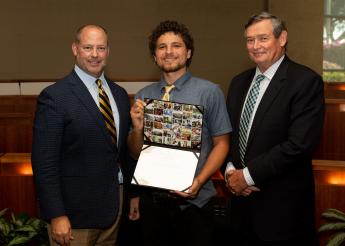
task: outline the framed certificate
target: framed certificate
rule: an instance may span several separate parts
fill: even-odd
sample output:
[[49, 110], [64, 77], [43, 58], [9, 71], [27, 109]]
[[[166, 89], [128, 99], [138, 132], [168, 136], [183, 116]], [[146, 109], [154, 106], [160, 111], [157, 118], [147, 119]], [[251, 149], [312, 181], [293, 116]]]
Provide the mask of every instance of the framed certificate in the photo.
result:
[[193, 181], [200, 153], [202, 141], [203, 106], [151, 99], [145, 99], [146, 103], [144, 114], [144, 145], [140, 155], [138, 161], [132, 181], [132, 184], [147, 186], [171, 190], [185, 191], [190, 187]]

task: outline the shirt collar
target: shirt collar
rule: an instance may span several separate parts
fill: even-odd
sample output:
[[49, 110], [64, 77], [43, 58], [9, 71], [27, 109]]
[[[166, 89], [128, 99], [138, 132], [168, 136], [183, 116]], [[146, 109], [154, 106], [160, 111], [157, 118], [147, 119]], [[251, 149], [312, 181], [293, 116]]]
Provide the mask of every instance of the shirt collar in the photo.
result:
[[[191, 78], [192, 74], [189, 72], [187, 72], [183, 75], [173, 83], [173, 84], [177, 90], [181, 90], [184, 84]], [[160, 87], [162, 91], [164, 87], [165, 86], [167, 85], [167, 83], [162, 75], [159, 84]]]
[[76, 64], [74, 68], [74, 69], [77, 74], [79, 77], [87, 87], [88, 88], [94, 87], [96, 79], [100, 79], [102, 80], [102, 84], [104, 85], [106, 84], [105, 75], [104, 77], [104, 72], [102, 72], [101, 76], [98, 78], [92, 76], [87, 73], [79, 67]]
[[256, 78], [258, 74], [263, 74], [264, 76], [270, 80], [272, 79], [280, 65], [285, 57], [285, 55], [284, 55], [280, 58], [273, 64], [263, 73], [261, 73], [258, 67], [256, 67], [256, 70], [254, 78]]

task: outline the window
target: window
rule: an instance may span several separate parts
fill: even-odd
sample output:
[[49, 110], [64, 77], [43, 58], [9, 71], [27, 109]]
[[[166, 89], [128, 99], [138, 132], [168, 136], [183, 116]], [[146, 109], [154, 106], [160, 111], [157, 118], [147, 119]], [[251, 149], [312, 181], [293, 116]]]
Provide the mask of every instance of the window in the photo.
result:
[[324, 17], [323, 40], [323, 77], [324, 81], [329, 82], [345, 82], [345, 0], [324, 0]]

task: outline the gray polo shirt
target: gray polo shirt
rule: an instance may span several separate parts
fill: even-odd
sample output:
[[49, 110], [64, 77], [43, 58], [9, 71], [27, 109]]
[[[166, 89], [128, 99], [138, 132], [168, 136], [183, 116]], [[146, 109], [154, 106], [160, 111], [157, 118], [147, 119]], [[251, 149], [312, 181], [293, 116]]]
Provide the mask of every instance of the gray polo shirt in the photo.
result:
[[[200, 105], [204, 107], [203, 129], [202, 136], [202, 146], [196, 172], [196, 176], [198, 174], [204, 165], [213, 145], [212, 138], [213, 137], [229, 133], [232, 129], [229, 118], [223, 93], [217, 85], [209, 81], [196, 77], [192, 77], [191, 73], [187, 72], [174, 83], [175, 87], [170, 93], [170, 101], [189, 104]], [[159, 82], [150, 85], [142, 89], [136, 94], [136, 98], [144, 99], [146, 98], [161, 99], [164, 93], [164, 88], [167, 84], [163, 78]], [[211, 197], [215, 195], [216, 191], [211, 180], [204, 184], [196, 198], [189, 200], [189, 202], [198, 206], [201, 207], [207, 203]]]

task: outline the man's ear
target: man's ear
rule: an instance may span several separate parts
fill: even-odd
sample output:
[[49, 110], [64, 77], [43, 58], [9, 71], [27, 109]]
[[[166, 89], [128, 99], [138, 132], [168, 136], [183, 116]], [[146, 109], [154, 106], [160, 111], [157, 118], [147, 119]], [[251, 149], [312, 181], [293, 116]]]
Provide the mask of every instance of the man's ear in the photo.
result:
[[188, 59], [191, 58], [191, 52], [190, 48], [187, 52], [187, 57]]
[[283, 47], [286, 45], [287, 41], [287, 31], [283, 30], [279, 37], [280, 46]]
[[72, 44], [72, 51], [74, 56], [78, 55], [77, 54], [77, 45], [74, 41]]

